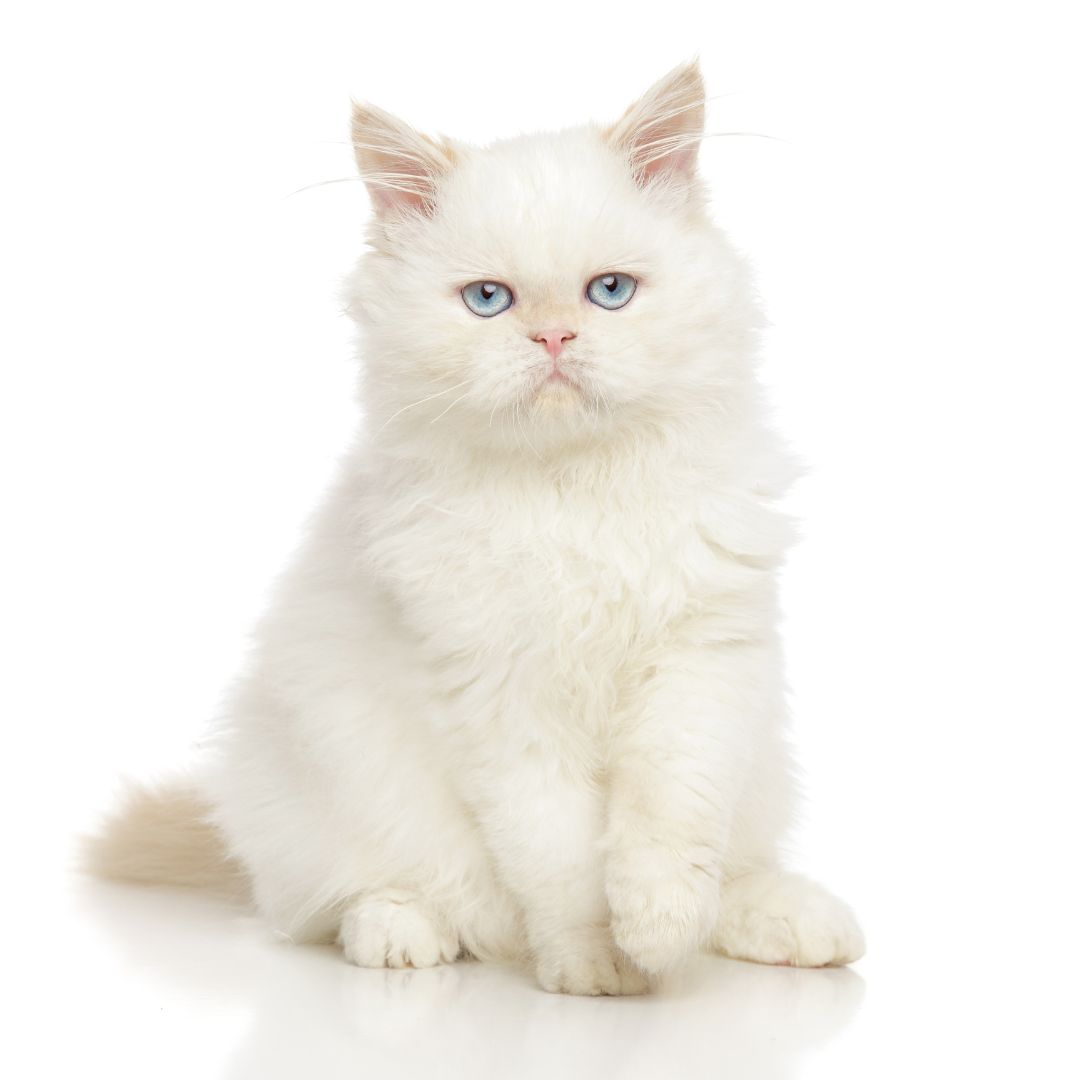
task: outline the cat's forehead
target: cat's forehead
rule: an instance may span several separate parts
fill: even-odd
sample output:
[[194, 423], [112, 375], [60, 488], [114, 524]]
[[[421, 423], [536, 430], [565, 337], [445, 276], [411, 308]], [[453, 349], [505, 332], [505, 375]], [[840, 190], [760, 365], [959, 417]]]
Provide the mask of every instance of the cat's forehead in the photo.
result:
[[456, 258], [478, 275], [578, 276], [582, 273], [640, 261], [656, 224], [625, 162], [605, 144], [596, 129], [582, 128], [559, 133], [525, 136], [466, 152], [444, 186], [439, 216], [441, 232]]

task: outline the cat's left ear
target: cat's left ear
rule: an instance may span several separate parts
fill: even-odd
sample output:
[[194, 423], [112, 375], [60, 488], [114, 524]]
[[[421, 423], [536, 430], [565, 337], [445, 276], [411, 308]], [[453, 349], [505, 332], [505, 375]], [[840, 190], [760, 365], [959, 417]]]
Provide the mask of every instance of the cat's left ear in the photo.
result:
[[605, 134], [608, 142], [626, 156], [637, 180], [644, 187], [662, 180], [680, 186], [689, 186], [693, 179], [699, 145], [704, 133], [705, 100], [704, 83], [698, 63], [694, 60], [678, 67], [652, 86]]
[[393, 115], [374, 106], [354, 102], [351, 129], [353, 147], [359, 171], [367, 187], [377, 215], [387, 217], [411, 211], [430, 215], [435, 209], [439, 183], [453, 166], [453, 152], [449, 146], [420, 133]]

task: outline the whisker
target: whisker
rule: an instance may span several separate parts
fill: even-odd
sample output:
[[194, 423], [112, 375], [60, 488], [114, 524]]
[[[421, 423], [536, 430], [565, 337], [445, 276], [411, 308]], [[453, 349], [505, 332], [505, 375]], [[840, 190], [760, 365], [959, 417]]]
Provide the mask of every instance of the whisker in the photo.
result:
[[[522, 435], [524, 438], [526, 443], [538, 459], [538, 460], [544, 461], [543, 455], [541, 455], [529, 438], [525, 430], [525, 426], [523, 422], [522, 427]], [[535, 423], [533, 414], [531, 412], [527, 417]]]
[[289, 193], [286, 198], [313, 189], [333, 184], [353, 182], [361, 182], [420, 196], [431, 195], [430, 187], [410, 174], [402, 173], [382, 172], [384, 173], [366, 173], [362, 175], [326, 180], [306, 185]]
[[329, 185], [350, 182], [359, 182], [363, 179], [358, 176], [332, 179], [316, 182], [302, 187], [290, 192], [285, 197], [287, 198], [317, 188]]
[[386, 420], [375, 433], [375, 438], [384, 430], [386, 426], [403, 413], [469, 384], [475, 379], [466, 379], [452, 386], [411, 403], [399, 409]]
[[456, 399], [429, 423], [434, 424], [443, 417], [458, 403], [466, 397], [470, 393], [470, 389], [466, 389], [466, 391]]

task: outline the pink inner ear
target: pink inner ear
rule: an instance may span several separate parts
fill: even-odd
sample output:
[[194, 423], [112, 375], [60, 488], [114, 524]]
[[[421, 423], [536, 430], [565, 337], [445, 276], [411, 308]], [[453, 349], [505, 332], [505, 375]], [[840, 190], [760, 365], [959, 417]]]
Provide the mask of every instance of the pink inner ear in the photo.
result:
[[406, 209], [423, 211], [426, 207], [424, 198], [419, 194], [387, 187], [376, 184], [369, 184], [368, 188], [375, 210], [379, 213], [391, 213]]
[[695, 147], [689, 147], [676, 150], [662, 157], [649, 162], [642, 170], [643, 177], [648, 180], [653, 179], [666, 172], [688, 173], [692, 168], [695, 157]]

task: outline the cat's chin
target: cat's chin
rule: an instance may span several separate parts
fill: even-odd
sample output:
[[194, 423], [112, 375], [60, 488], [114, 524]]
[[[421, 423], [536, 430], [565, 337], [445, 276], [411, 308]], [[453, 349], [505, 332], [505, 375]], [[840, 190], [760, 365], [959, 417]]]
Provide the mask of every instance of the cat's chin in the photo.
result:
[[571, 408], [576, 412], [583, 408], [583, 396], [578, 386], [565, 379], [547, 379], [537, 389], [533, 404], [534, 411], [541, 416], [547, 412], [556, 411], [563, 412]]
[[559, 380], [550, 380], [527, 389], [516, 402], [502, 408], [498, 422], [492, 422], [495, 413], [477, 412], [478, 423], [469, 429], [466, 438], [475, 438], [486, 447], [507, 449], [512, 452], [545, 457], [585, 446], [593, 446], [616, 429], [609, 408], [601, 407], [576, 383]]
[[527, 436], [536, 447], [550, 450], [577, 445], [583, 442], [594, 443], [597, 437], [610, 430], [610, 414], [590, 403], [580, 386], [572, 382], [549, 380], [537, 388], [530, 401], [528, 411]]

